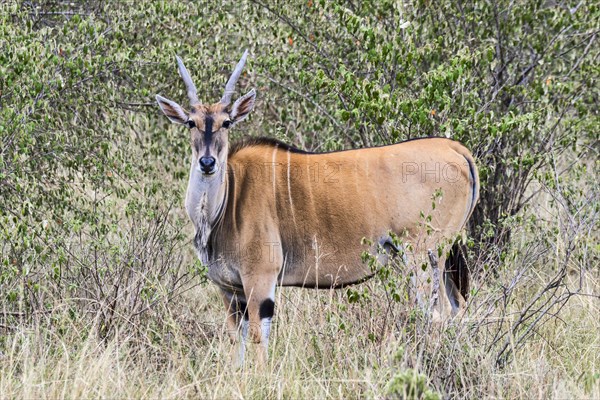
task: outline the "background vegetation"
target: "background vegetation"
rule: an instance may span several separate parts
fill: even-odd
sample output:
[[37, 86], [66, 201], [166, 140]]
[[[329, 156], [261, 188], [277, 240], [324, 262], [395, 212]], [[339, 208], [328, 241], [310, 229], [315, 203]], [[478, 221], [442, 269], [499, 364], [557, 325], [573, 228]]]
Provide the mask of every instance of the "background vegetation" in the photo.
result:
[[[598, 139], [599, 5], [592, 1], [333, 1], [273, 1], [177, 2], [150, 0], [131, 2], [0, 1], [0, 395], [7, 398], [138, 397], [246, 397], [550, 398], [600, 398], [600, 311]], [[230, 70], [246, 47], [252, 55], [238, 86], [240, 94], [257, 87], [259, 100], [252, 117], [233, 132], [233, 140], [244, 135], [275, 137], [308, 150], [321, 151], [393, 143], [416, 136], [447, 136], [464, 142], [475, 154], [481, 174], [481, 198], [469, 230], [467, 255], [473, 279], [467, 316], [438, 335], [430, 333], [424, 320], [393, 292], [403, 272], [371, 281], [348, 291], [279, 290], [270, 366], [265, 373], [255, 371], [251, 363], [242, 371], [230, 370], [221, 300], [191, 250], [192, 229], [182, 208], [189, 154], [187, 131], [169, 124], [153, 101], [156, 92], [185, 104], [184, 86], [176, 72], [175, 54], [182, 56], [196, 81], [202, 101], [217, 101]]]

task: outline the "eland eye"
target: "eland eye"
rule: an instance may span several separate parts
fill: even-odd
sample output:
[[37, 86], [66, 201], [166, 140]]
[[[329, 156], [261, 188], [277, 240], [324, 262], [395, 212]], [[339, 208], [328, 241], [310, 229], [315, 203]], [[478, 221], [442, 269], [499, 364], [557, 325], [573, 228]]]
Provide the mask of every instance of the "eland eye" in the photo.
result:
[[192, 120], [187, 120], [189, 121], [185, 121], [187, 122], [185, 123], [187, 127], [191, 129], [191, 128], [195, 128], [196, 126], [195, 122]]
[[232, 121], [230, 120], [226, 120], [222, 123], [222, 127], [226, 129], [230, 128], [232, 124]]

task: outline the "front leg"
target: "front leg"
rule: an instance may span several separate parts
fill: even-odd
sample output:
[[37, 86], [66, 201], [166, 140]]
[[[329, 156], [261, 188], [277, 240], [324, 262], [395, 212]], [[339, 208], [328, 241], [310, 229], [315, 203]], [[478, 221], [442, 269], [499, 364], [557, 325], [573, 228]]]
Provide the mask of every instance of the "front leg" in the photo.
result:
[[[244, 295], [239, 293], [234, 293], [221, 289], [222, 296], [227, 313], [227, 332], [234, 347], [232, 357], [233, 364], [237, 369], [243, 366], [249, 322], [248, 317], [246, 300]], [[236, 350], [235, 345], [238, 345]]]
[[274, 299], [277, 280], [277, 274], [273, 273], [259, 273], [257, 272], [243, 277], [243, 283], [245, 295], [247, 302], [247, 315], [249, 319], [249, 328], [248, 337], [253, 343], [258, 344], [258, 363], [261, 367], [267, 364], [268, 356], [268, 344], [275, 304]]

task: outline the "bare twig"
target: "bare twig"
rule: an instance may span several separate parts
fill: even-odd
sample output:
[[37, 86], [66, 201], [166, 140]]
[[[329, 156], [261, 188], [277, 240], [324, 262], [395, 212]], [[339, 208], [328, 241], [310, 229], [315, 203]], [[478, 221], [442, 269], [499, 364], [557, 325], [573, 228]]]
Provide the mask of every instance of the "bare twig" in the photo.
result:
[[430, 248], [428, 251], [428, 255], [433, 271], [433, 284], [432, 293], [430, 301], [430, 309], [433, 310], [437, 306], [439, 298], [440, 280], [438, 262], [437, 258], [433, 251]]
[[311, 99], [309, 95], [304, 94], [289, 86], [281, 82], [276, 80], [269, 76], [263, 76], [270, 81], [287, 90], [301, 97], [313, 105], [321, 112], [330, 119], [333, 124], [338, 128], [340, 132], [345, 132], [345, 128], [341, 126], [335, 117], [328, 113], [326, 109], [312, 99]]

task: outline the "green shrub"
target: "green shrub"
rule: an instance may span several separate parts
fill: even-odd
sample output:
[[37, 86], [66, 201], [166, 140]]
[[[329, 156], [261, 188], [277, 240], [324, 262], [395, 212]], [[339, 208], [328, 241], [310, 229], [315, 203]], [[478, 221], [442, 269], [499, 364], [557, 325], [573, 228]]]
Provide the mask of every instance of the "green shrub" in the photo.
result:
[[[472, 297], [485, 290], [485, 299], [474, 298], [494, 321], [471, 329], [472, 337], [500, 366], [538, 331], [540, 324], [555, 317], [570, 297], [582, 289], [564, 283], [573, 270], [598, 272], [598, 134], [599, 72], [597, 38], [599, 7], [595, 2], [493, 1], [458, 2], [429, 0], [360, 2], [312, 0], [293, 1], [179, 2], [148, 0], [133, 2], [0, 1], [0, 329], [46, 326], [49, 336], [63, 334], [68, 321], [103, 340], [119, 334], [138, 336], [169, 351], [174, 303], [188, 288], [205, 282], [205, 270], [194, 258], [188, 221], [182, 206], [188, 169], [189, 139], [185, 131], [169, 124], [153, 101], [158, 92], [184, 104], [184, 87], [176, 71], [174, 55], [181, 55], [195, 80], [201, 101], [214, 102], [220, 97], [226, 78], [245, 47], [252, 53], [238, 87], [240, 93], [256, 86], [259, 100], [251, 119], [232, 134], [232, 141], [244, 135], [275, 137], [308, 150], [322, 151], [387, 144], [421, 136], [447, 136], [465, 143], [475, 154], [481, 177], [481, 200], [469, 225], [470, 264], [473, 271], [495, 271], [497, 276], [473, 287]], [[409, 369], [390, 380], [389, 395], [422, 398], [445, 393], [474, 395], [465, 389], [470, 377], [458, 383], [441, 379], [435, 362], [423, 363], [427, 377]], [[330, 344], [316, 343], [325, 361], [339, 331], [350, 331], [344, 307], [331, 320]], [[405, 280], [393, 280], [392, 270], [380, 270], [387, 294], [400, 303], [404, 298]], [[370, 288], [348, 288], [348, 310], [375, 301]], [[597, 370], [580, 373], [586, 387], [597, 383]], [[455, 365], [457, 348], [439, 354], [447, 365]], [[530, 287], [524, 277], [541, 276], [548, 282]], [[512, 325], [503, 317], [511, 306], [518, 320]], [[476, 370], [478, 360], [462, 363], [462, 372]], [[379, 327], [368, 332], [369, 345], [378, 341]], [[0, 361], [9, 340], [4, 335], [0, 337]], [[427, 387], [430, 376], [437, 392]]]
[[433, 400], [440, 400], [442, 395], [430, 389], [427, 384], [427, 377], [413, 370], [409, 369], [405, 371], [395, 374], [388, 384], [387, 393], [390, 398], [399, 399], [410, 399]]

